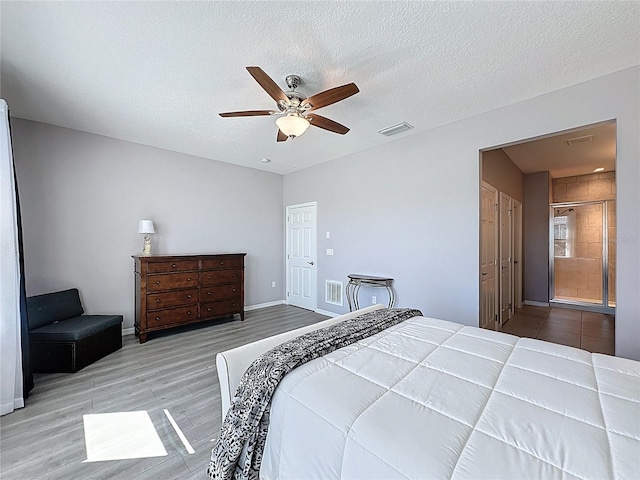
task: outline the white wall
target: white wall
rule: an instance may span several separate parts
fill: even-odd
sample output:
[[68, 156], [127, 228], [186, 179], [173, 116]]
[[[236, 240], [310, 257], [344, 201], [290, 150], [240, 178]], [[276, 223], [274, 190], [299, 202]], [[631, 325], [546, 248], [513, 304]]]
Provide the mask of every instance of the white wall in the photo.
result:
[[523, 229], [524, 237], [524, 300], [547, 304], [549, 300], [549, 265], [550, 253], [549, 230], [549, 205], [551, 201], [551, 178], [548, 170], [524, 175], [524, 195], [525, 199], [523, 207], [524, 221]]
[[524, 190], [524, 183], [525, 175], [520, 169], [502, 149], [496, 149], [482, 152], [482, 179], [500, 191], [523, 203], [525, 199]]
[[[373, 149], [287, 175], [284, 183], [285, 205], [318, 201], [318, 307], [330, 311], [346, 311], [323, 302], [324, 279], [346, 280], [348, 272], [394, 276], [400, 306], [420, 307], [424, 314], [478, 326], [479, 302], [479, 150], [611, 119], [617, 120], [618, 290], [616, 318], [616, 355], [640, 359], [640, 192], [640, 67], [626, 70], [401, 139]], [[367, 305], [372, 292], [385, 301], [380, 289], [363, 291], [361, 305]], [[324, 256], [325, 248], [334, 248], [334, 256]], [[331, 231], [331, 239], [325, 239], [325, 231]]]
[[[32, 295], [73, 287], [79, 288], [86, 312], [95, 314], [108, 313], [124, 314], [124, 328], [133, 326], [134, 284], [132, 255], [142, 251], [143, 237], [137, 233], [138, 219], [148, 218], [154, 221], [157, 233], [151, 237], [155, 253], [187, 253], [246, 252], [246, 306], [283, 300], [283, 255], [282, 176], [77, 131], [19, 119], [12, 119], [12, 131], [23, 221], [27, 294]], [[271, 288], [271, 281], [277, 281], [278, 288]]]

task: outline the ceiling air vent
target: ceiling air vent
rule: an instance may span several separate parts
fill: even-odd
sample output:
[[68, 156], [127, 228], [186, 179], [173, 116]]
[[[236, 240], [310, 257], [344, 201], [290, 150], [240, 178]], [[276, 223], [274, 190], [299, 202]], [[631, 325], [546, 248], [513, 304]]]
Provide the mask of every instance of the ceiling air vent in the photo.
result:
[[414, 128], [414, 127], [406, 122], [403, 122], [398, 124], [378, 130], [378, 134], [379, 133], [385, 136], [390, 136], [395, 135], [408, 130]]
[[590, 142], [594, 139], [594, 135], [586, 135], [584, 136], [576, 137], [569, 139], [566, 140], [567, 145], [570, 146], [574, 144], [581, 143]]

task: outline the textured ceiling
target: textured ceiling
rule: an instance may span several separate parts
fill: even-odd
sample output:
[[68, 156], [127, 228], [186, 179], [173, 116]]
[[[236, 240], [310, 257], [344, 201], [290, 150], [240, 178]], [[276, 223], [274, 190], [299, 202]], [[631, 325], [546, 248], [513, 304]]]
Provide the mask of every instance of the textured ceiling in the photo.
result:
[[[600, 125], [577, 130], [502, 148], [512, 160], [525, 174], [543, 171], [549, 171], [552, 178], [560, 178], [591, 173], [597, 168], [604, 168], [606, 172], [615, 170], [616, 152], [616, 122], [611, 122]], [[578, 139], [576, 143], [567, 144], [570, 139]], [[588, 139], [584, 137], [591, 137], [590, 141], [579, 141]]]
[[[405, 136], [619, 70], [640, 64], [640, 2], [403, 2], [224, 2], [90, 2], [1, 2], [1, 96], [8, 101], [13, 116], [38, 121], [283, 174], [295, 167], [299, 169], [354, 153]], [[304, 81], [298, 89], [307, 95], [350, 82], [356, 82], [361, 93], [317, 112], [351, 128], [345, 137], [312, 127], [294, 142], [277, 143], [274, 117], [220, 118], [218, 112], [252, 109], [272, 109], [275, 104], [246, 71], [246, 65], [259, 65], [284, 89], [284, 76], [297, 73]], [[375, 131], [405, 120], [416, 128], [389, 139]], [[260, 163], [260, 158], [271, 158], [272, 163]]]

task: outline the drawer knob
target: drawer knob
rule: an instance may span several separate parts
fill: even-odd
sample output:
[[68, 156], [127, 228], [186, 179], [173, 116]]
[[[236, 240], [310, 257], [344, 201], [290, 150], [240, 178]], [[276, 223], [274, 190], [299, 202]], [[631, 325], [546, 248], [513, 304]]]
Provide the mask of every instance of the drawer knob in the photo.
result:
[[161, 319], [158, 315], [156, 318], [157, 321], [160, 321]]
[[207, 277], [209, 279], [211, 279], [212, 278], [210, 274], [208, 274]]
[[224, 261], [220, 261], [220, 265], [224, 265]]
[[232, 292], [235, 292], [237, 290], [234, 288], [233, 287]]
[[157, 279], [156, 284], [159, 285], [160, 283], [159, 279], [158, 281]]
[[187, 315], [191, 315], [192, 313], [193, 312], [189, 311], [188, 310]]
[[156, 303], [160, 303], [161, 300], [160, 299], [156, 299]]
[[176, 263], [172, 264], [172, 268], [176, 268], [176, 264], [174, 264]]
[[234, 303], [233, 302], [232, 307], [235, 307], [237, 305]]
[[210, 296], [212, 293], [211, 291], [208, 291], [207, 294], [208, 295]]
[[210, 312], [211, 312], [211, 308], [207, 308], [207, 311]]
[[235, 277], [236, 275], [236, 273], [233, 273], [232, 276]]
[[188, 282], [192, 281], [192, 278], [188, 278], [187, 281], [190, 281]]
[[187, 298], [191, 299], [193, 297], [191, 296], [193, 295], [189, 294], [188, 293]]

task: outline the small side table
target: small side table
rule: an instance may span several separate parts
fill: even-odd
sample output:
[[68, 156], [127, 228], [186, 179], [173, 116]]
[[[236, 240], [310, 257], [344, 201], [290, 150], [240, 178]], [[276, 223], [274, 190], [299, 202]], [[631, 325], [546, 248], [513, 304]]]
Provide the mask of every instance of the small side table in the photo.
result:
[[345, 289], [350, 311], [357, 310], [359, 309], [358, 293], [361, 286], [363, 285], [371, 287], [382, 287], [386, 288], [389, 294], [389, 300], [388, 307], [392, 308], [395, 302], [395, 292], [393, 286], [393, 278], [372, 276], [357, 274], [348, 274], [349, 281]]

